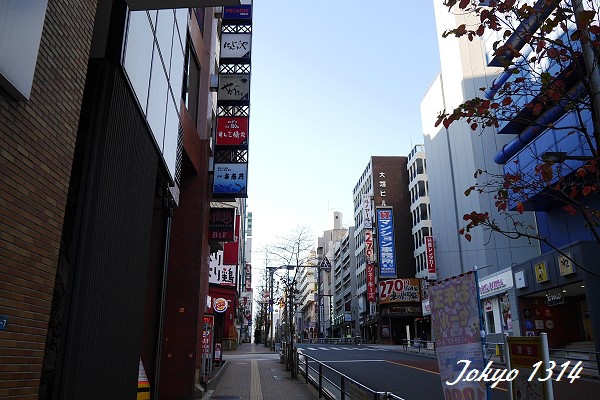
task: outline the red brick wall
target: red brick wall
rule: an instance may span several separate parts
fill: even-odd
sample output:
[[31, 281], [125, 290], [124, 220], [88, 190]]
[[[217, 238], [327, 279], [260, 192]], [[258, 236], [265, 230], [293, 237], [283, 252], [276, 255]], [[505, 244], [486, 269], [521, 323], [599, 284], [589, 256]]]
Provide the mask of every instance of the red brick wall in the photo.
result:
[[25, 102], [18, 102], [0, 93], [0, 314], [8, 317], [7, 329], [0, 332], [0, 398], [37, 399], [37, 395], [58, 256], [67, 194], [93, 27], [96, 1], [66, 0], [49, 0], [30, 100]]

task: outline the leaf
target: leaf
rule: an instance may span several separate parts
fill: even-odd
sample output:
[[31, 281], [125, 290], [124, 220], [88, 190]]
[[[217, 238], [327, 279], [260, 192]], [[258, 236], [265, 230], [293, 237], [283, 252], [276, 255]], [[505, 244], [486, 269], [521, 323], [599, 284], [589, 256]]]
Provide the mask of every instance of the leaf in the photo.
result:
[[465, 229], [464, 227], [459, 230], [459, 234], [462, 235], [465, 233]]
[[459, 4], [459, 8], [461, 9], [465, 9], [470, 3], [470, 0], [461, 0]]
[[470, 242], [472, 238], [470, 234], [468, 233], [467, 233], [464, 235], [466, 240]]
[[523, 214], [524, 208], [523, 204], [520, 202], [518, 202], [516, 206], [516, 210], [520, 213], [518, 214]]
[[502, 104], [503, 106], [507, 106], [511, 104], [512, 103], [512, 99], [511, 97], [507, 97], [502, 100]]
[[582, 190], [582, 194], [585, 196], [587, 196], [595, 191], [596, 191], [596, 187], [592, 185], [587, 185], [589, 186], [584, 186]]

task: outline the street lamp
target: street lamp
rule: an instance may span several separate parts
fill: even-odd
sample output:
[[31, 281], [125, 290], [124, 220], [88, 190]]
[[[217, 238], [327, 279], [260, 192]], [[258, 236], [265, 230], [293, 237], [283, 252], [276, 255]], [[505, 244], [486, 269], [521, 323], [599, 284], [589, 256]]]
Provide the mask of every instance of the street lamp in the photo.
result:
[[553, 152], [547, 151], [549, 152], [542, 153], [541, 157], [544, 162], [561, 163], [567, 160], [571, 160], [588, 161], [595, 158], [592, 156], [583, 156], [569, 155], [565, 152]]

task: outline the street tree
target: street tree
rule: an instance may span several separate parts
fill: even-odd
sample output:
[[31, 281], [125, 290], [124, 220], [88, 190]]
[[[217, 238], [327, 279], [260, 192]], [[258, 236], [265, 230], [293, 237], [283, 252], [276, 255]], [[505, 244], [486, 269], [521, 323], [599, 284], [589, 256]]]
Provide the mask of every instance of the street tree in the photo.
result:
[[[483, 227], [512, 239], [526, 238], [543, 242], [568, 258], [548, 238], [541, 235], [535, 227], [521, 222], [518, 216], [529, 208], [535, 208], [530, 199], [535, 195], [555, 207], [561, 208], [568, 214], [581, 216], [592, 237], [600, 244], [600, 212], [590, 200], [595, 197], [600, 187], [600, 76], [598, 68], [598, 50], [600, 46], [600, 26], [598, 22], [599, 0], [539, 0], [535, 1], [515, 0], [445, 0], [444, 4], [450, 12], [468, 14], [474, 17], [472, 25], [462, 24], [443, 33], [443, 37], [452, 36], [469, 40], [485, 40], [492, 43], [492, 58], [489, 64], [504, 69], [490, 87], [481, 88], [481, 96], [470, 99], [453, 109], [441, 111], [435, 124], [447, 127], [457, 121], [465, 121], [475, 134], [483, 134], [492, 129], [504, 128], [516, 133], [528, 130], [534, 138], [547, 131], [553, 131], [558, 139], [578, 134], [582, 139], [583, 150], [574, 163], [566, 152], [557, 153], [550, 159], [532, 151], [533, 162], [523, 166], [518, 158], [510, 160], [501, 175], [480, 169], [475, 172], [475, 184], [465, 191], [466, 195], [487, 193], [493, 195], [499, 215], [512, 223], [500, 224], [486, 212], [473, 211], [464, 215], [465, 224], [458, 232], [471, 241], [470, 231], [476, 227]], [[574, 264], [589, 272], [587, 268], [570, 259]]]

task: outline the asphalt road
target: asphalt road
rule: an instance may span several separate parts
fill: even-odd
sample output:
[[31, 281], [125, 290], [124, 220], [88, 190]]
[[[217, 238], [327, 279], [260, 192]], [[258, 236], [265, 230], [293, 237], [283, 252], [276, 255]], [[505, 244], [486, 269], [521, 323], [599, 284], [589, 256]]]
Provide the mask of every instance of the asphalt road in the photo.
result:
[[[390, 392], [406, 400], [421, 400], [444, 399], [436, 358], [396, 351], [391, 347], [387, 348], [364, 345], [358, 346], [346, 345], [296, 344], [302, 353], [317, 359], [326, 365], [361, 383], [372, 390], [380, 392]], [[491, 400], [503, 400], [508, 399], [506, 384], [493, 390]], [[326, 375], [334, 380], [333, 375], [330, 373]]]

